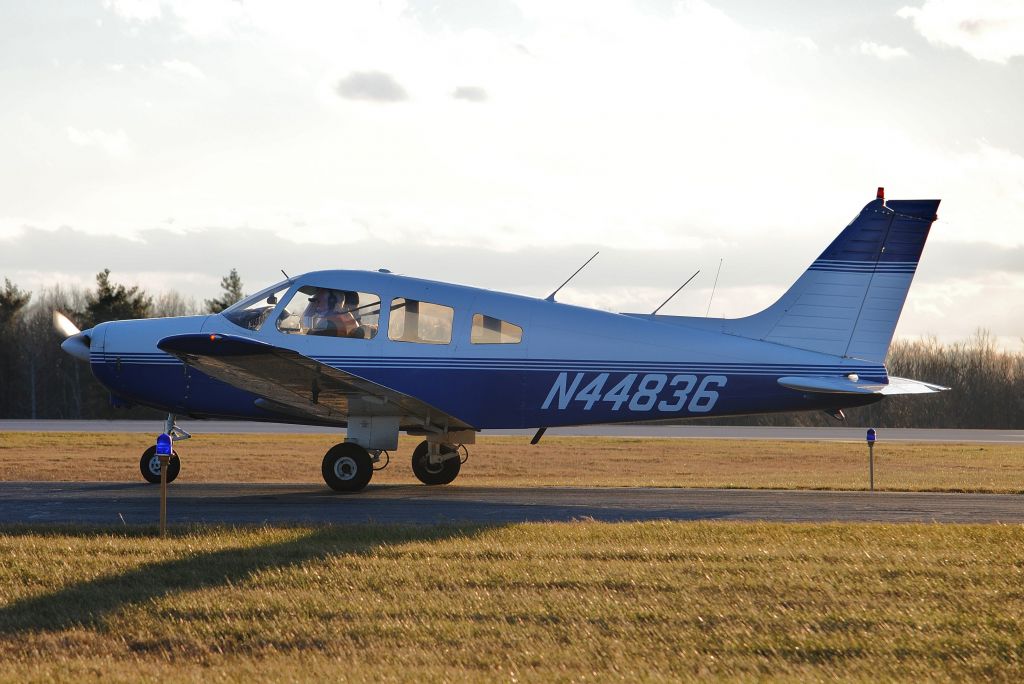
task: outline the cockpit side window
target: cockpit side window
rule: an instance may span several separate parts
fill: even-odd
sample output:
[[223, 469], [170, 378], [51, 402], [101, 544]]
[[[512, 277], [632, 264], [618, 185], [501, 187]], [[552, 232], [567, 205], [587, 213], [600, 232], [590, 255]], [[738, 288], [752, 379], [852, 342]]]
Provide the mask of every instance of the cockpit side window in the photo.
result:
[[287, 303], [278, 317], [277, 330], [287, 334], [295, 334], [370, 339], [376, 336], [379, 324], [380, 300], [377, 294], [307, 285], [299, 288]]
[[447, 344], [451, 343], [454, 311], [451, 307], [423, 301], [401, 298], [394, 298], [391, 304], [390, 322], [388, 328], [389, 339], [396, 341], [429, 344]]
[[225, 317], [234, 324], [252, 331], [258, 331], [264, 323], [277, 304], [279, 299], [288, 289], [290, 283], [285, 281], [262, 291], [239, 302], [222, 312]]
[[471, 344], [517, 344], [521, 342], [523, 331], [521, 327], [503, 320], [477, 313], [473, 315], [471, 331]]

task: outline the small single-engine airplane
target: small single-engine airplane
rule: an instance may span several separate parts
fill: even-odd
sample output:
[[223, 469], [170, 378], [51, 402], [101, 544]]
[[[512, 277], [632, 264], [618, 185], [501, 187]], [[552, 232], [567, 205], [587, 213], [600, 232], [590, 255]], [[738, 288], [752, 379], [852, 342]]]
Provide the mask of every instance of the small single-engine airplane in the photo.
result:
[[[737, 319], [610, 313], [541, 299], [395, 275], [387, 271], [323, 270], [284, 280], [215, 315], [107, 322], [82, 332], [58, 312], [54, 320], [67, 337], [62, 349], [86, 361], [116, 401], [139, 403], [169, 412], [165, 431], [178, 440], [189, 436], [175, 424], [175, 416], [285, 422], [346, 428], [346, 439], [326, 452], [321, 466], [325, 482], [336, 491], [358, 491], [365, 487], [402, 432], [424, 438], [412, 455], [412, 471], [425, 485], [452, 483], [480, 429], [536, 428], [535, 444], [547, 427], [610, 423], [669, 423], [687, 418], [822, 409], [841, 419], [843, 408], [872, 404], [887, 395], [937, 392], [947, 388], [888, 375], [884, 360], [937, 208], [939, 200], [885, 200], [882, 188], [776, 303], [757, 314]], [[150, 482], [160, 481], [160, 462], [151, 446], [140, 459], [141, 474]], [[181, 464], [175, 454], [168, 464], [168, 481], [176, 478]]]

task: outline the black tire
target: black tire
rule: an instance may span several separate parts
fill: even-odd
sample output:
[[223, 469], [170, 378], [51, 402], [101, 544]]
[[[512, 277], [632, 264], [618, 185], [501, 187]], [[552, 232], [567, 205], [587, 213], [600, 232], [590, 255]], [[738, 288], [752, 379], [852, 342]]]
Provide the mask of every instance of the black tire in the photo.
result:
[[[429, 462], [427, 441], [423, 441], [415, 449], [412, 458], [412, 468], [415, 475], [424, 485], [443, 485], [451, 483], [459, 474], [461, 467], [460, 458], [456, 457], [447, 459], [440, 464], [432, 466]], [[449, 445], [441, 445], [441, 454], [456, 454], [457, 449]]]
[[366, 487], [373, 475], [373, 462], [365, 449], [354, 443], [349, 442], [336, 445], [325, 454], [322, 464], [322, 474], [326, 483], [331, 489], [341, 492], [353, 492], [362, 490]]
[[[143, 477], [149, 484], [160, 484], [161, 479], [159, 458], [156, 454], [156, 446], [154, 445], [145, 450], [140, 460], [140, 470]], [[180, 471], [180, 461], [176, 452], [172, 450], [172, 456], [168, 464], [167, 481], [169, 483], [173, 482], [177, 477]]]

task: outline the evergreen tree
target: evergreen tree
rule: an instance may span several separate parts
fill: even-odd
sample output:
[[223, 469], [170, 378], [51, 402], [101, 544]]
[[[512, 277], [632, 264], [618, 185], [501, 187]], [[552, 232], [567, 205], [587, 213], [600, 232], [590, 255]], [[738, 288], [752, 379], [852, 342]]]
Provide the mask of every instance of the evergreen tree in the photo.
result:
[[149, 317], [154, 301], [136, 285], [128, 288], [120, 284], [114, 285], [109, 280], [110, 269], [106, 269], [96, 275], [97, 285], [96, 293], [87, 293], [85, 316], [87, 320], [85, 328], [107, 321], [144, 318]]
[[208, 313], [219, 313], [239, 301], [245, 296], [242, 289], [243, 286], [242, 281], [235, 268], [232, 268], [229, 274], [221, 279], [221, 287], [224, 294], [220, 297], [205, 301]]
[[0, 328], [6, 329], [11, 323], [17, 315], [28, 303], [31, 297], [31, 293], [22, 291], [6, 277], [4, 280], [4, 287], [0, 292]]
[[25, 310], [32, 294], [22, 291], [5, 277], [3, 288], [0, 292], [0, 416], [9, 416], [17, 414], [19, 408], [24, 402], [19, 390], [25, 384], [24, 375], [25, 346], [23, 340]]

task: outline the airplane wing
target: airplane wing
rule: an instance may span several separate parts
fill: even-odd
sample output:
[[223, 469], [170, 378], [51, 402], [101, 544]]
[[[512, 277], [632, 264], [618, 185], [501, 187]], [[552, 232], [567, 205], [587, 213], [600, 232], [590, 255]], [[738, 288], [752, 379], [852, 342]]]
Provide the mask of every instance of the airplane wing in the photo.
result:
[[410, 395], [392, 389], [349, 372], [334, 368], [292, 350], [241, 337], [217, 334], [185, 334], [164, 338], [157, 345], [160, 349], [181, 359], [185, 364], [232, 386], [259, 396], [255, 405], [268, 411], [311, 421], [345, 424], [350, 415], [360, 417], [399, 416], [401, 429], [418, 429], [444, 428], [455, 430], [472, 428], [467, 423]]
[[817, 393], [834, 394], [851, 394], [862, 395], [869, 394], [890, 395], [931, 393], [949, 390], [947, 387], [899, 377], [889, 377], [889, 384], [856, 380], [847, 377], [827, 376], [787, 376], [779, 378], [777, 382], [782, 386], [792, 389]]

